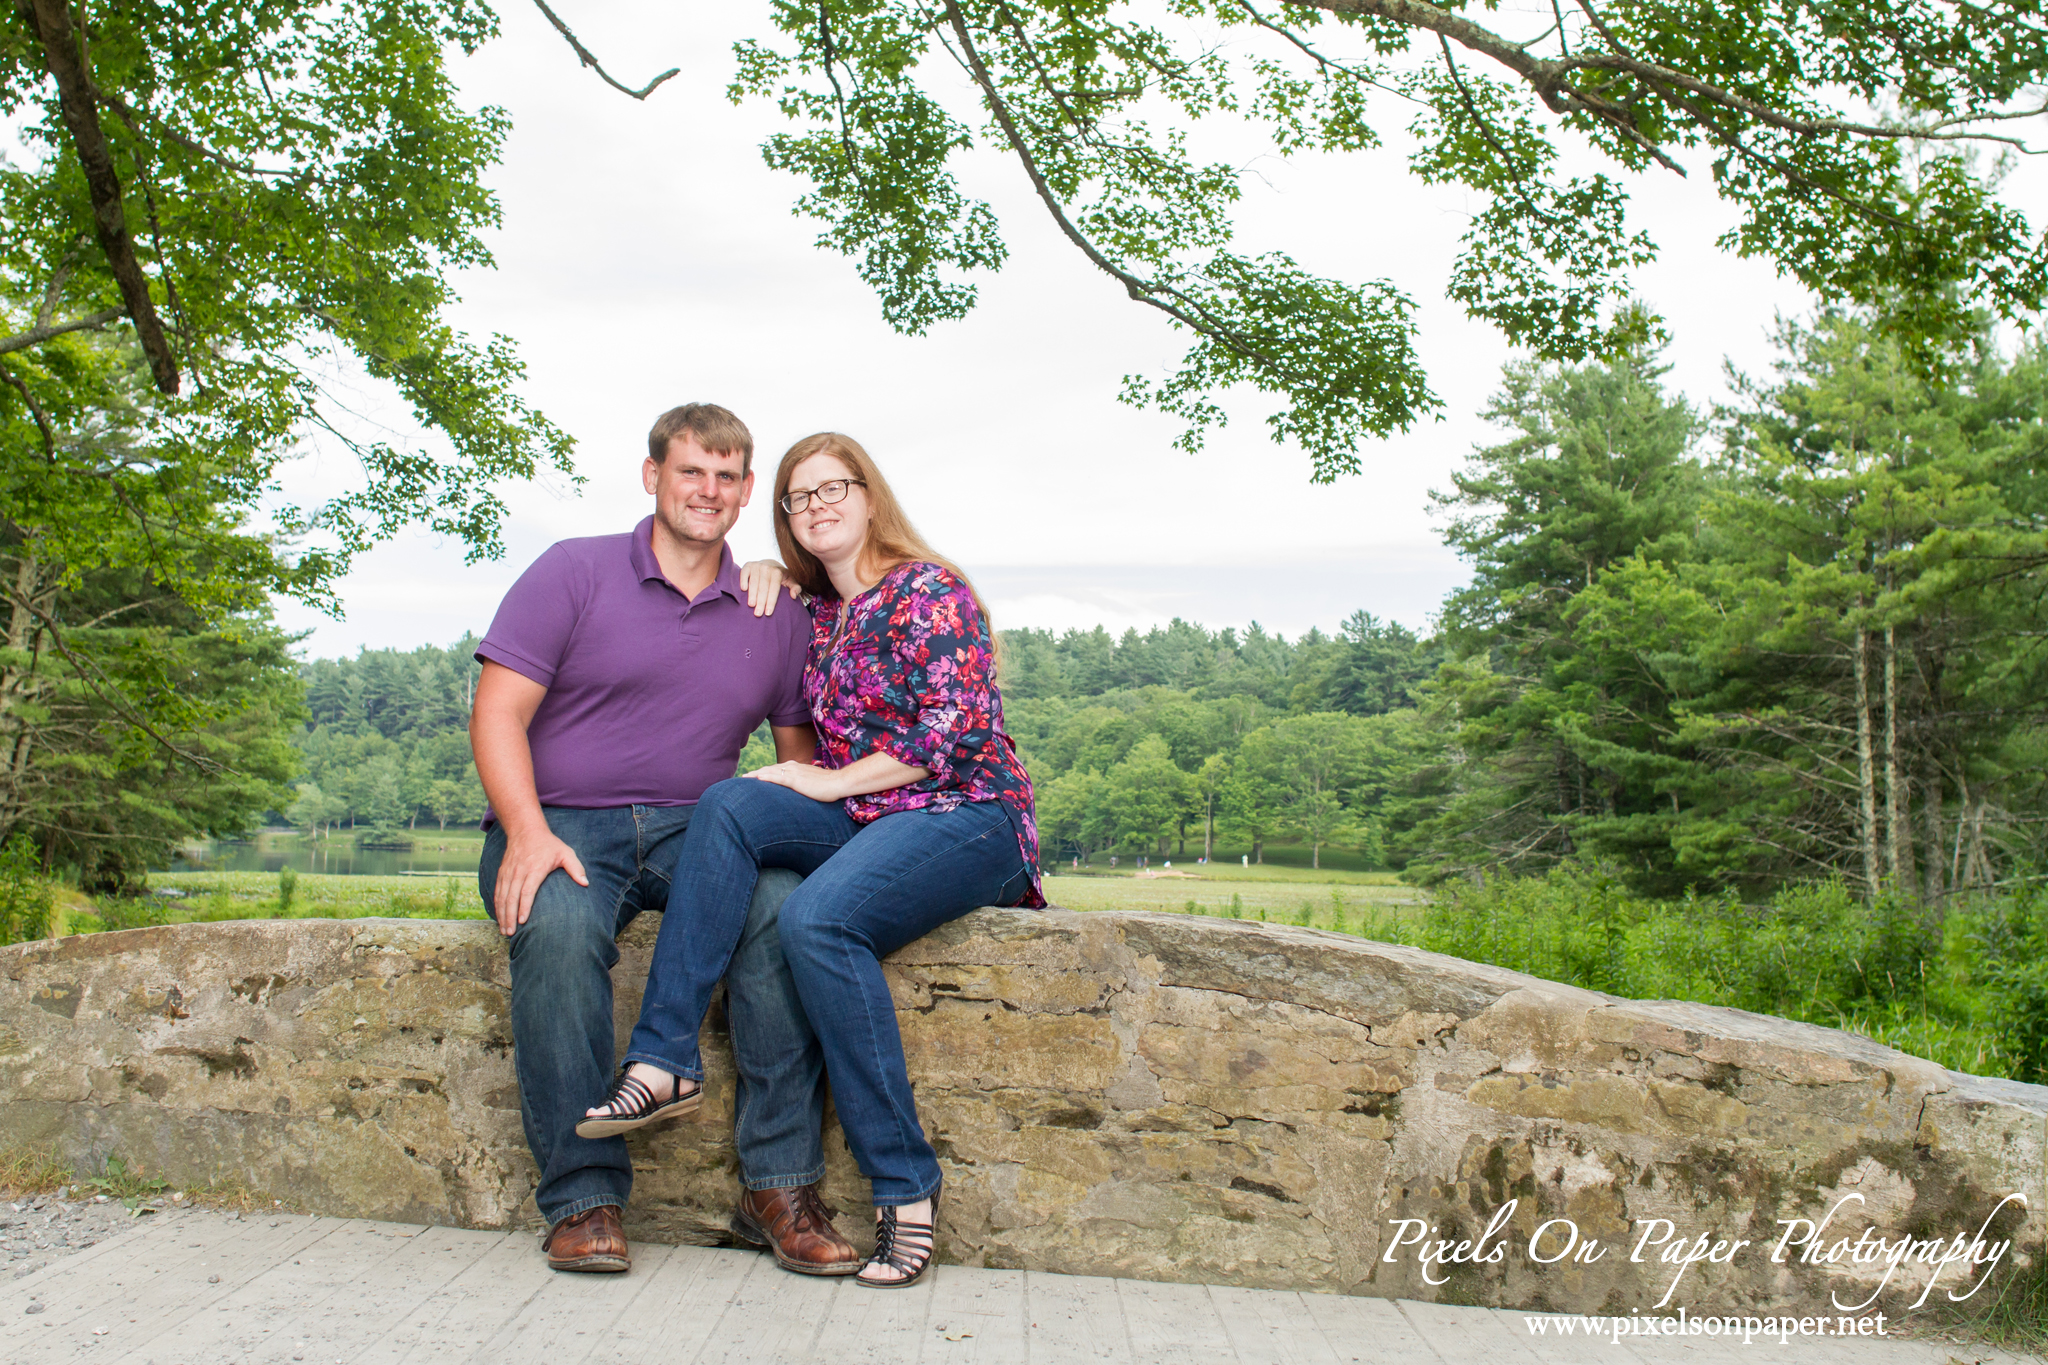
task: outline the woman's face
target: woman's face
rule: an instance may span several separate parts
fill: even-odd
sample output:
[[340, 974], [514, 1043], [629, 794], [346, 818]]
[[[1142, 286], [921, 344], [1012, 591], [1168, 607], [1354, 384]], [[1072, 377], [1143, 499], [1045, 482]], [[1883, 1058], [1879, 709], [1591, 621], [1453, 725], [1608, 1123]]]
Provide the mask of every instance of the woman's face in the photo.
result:
[[[788, 515], [791, 529], [798, 543], [826, 565], [847, 562], [858, 556], [866, 541], [870, 518], [870, 505], [865, 488], [850, 483], [842, 500], [829, 504], [812, 495], [805, 510]], [[790, 493], [813, 491], [820, 485], [837, 480], [851, 480], [855, 474], [836, 456], [821, 452], [805, 459], [793, 469], [788, 487]]]

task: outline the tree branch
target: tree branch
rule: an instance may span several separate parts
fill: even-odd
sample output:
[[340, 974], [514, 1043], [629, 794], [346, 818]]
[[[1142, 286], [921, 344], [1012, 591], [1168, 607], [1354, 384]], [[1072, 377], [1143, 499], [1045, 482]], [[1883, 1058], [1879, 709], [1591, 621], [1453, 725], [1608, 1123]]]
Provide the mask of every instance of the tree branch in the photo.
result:
[[81, 680], [118, 714], [169, 752], [206, 771], [225, 771], [223, 765], [208, 757], [182, 749], [153, 726], [121, 697], [118, 690], [92, 660], [78, 656], [70, 649], [54, 616], [34, 601], [17, 599], [23, 607], [41, 621], [56, 649], [76, 669]]
[[644, 100], [658, 87], [681, 72], [679, 68], [673, 68], [657, 76], [641, 89], [636, 90], [622, 83], [606, 72], [597, 59], [580, 41], [572, 31], [544, 0], [535, 0], [536, 5], [577, 54], [582, 65], [595, 71], [607, 84], [637, 100]]
[[34, 325], [39, 327], [47, 325], [54, 316], [65, 286], [74, 272], [85, 246], [91, 239], [89, 234], [81, 233], [75, 237], [72, 244], [54, 270], [36, 314]]
[[8, 367], [0, 366], [0, 376], [20, 394], [42, 435], [46, 456], [54, 462], [55, 450], [55, 440], [53, 428], [42, 408], [25, 382]]
[[58, 85], [60, 108], [88, 187], [98, 239], [137, 332], [158, 389], [175, 396], [181, 386], [178, 365], [157, 314], [128, 230], [121, 188], [79, 48], [79, 41], [65, 0], [16, 0], [17, 11], [40, 40], [47, 67]]
[[955, 0], [947, 0], [944, 15], [962, 49], [956, 57], [981, 91], [1013, 152], [1017, 155], [1035, 191], [1065, 237], [1096, 266], [1124, 286], [1130, 298], [1160, 310], [1198, 333], [1223, 342], [1243, 355], [1271, 366], [1272, 359], [1213, 319], [1199, 303], [1169, 285], [1139, 277], [1114, 263], [1074, 225], [1046, 178], [976, 46]]
[[55, 323], [42, 323], [24, 332], [0, 338], [0, 356], [37, 345], [68, 332], [102, 329], [125, 315], [125, 309], [110, 308], [82, 317]]
[[2023, 140], [1984, 132], [1949, 131], [1971, 122], [2026, 117], [2043, 110], [1997, 112], [1945, 120], [1923, 128], [1853, 123], [1847, 120], [1798, 118], [1670, 67], [1637, 59], [1625, 53], [1585, 0], [1579, 0], [1599, 30], [1618, 50], [1608, 53], [1585, 53], [1557, 60], [1532, 56], [1524, 48], [1457, 14], [1421, 0], [1300, 0], [1304, 5], [1336, 13], [1384, 19], [1405, 28], [1426, 30], [1492, 59], [1522, 78], [1554, 112], [1583, 112], [1642, 142], [1625, 110], [1568, 82], [1575, 69], [1609, 70], [1684, 89], [1717, 105], [1787, 132], [1811, 136], [1838, 132], [1869, 138], [1999, 142], [2032, 153]]

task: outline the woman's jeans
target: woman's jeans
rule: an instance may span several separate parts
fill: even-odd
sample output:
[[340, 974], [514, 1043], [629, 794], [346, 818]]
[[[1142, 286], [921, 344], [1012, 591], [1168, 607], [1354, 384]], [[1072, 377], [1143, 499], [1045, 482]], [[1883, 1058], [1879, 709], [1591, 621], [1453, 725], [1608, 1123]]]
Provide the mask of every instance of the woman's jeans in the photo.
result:
[[[551, 1225], [600, 1205], [625, 1206], [632, 1188], [632, 1165], [624, 1138], [585, 1139], [573, 1132], [587, 1107], [602, 1102], [615, 1068], [611, 969], [619, 959], [615, 938], [643, 910], [660, 911], [669, 898], [668, 875], [698, 807], [638, 805], [597, 809], [543, 808], [551, 831], [576, 850], [591, 884], [584, 888], [559, 869], [549, 874], [535, 896], [531, 915], [510, 940], [511, 1016], [520, 1109], [539, 1177], [535, 1203]], [[824, 1101], [822, 1058], [781, 951], [777, 914], [798, 878], [780, 871], [766, 877], [741, 913], [746, 927], [726, 980], [736, 1075], [735, 1138], [746, 1188], [760, 1190], [815, 1183], [823, 1174], [822, 1124]], [[493, 824], [486, 841], [478, 879], [488, 909], [505, 849], [504, 827]]]
[[820, 1044], [841, 1128], [879, 1206], [909, 1205], [932, 1195], [941, 1180], [936, 1157], [919, 1124], [882, 957], [976, 907], [1017, 903], [1030, 886], [1016, 835], [1002, 805], [976, 802], [948, 811], [901, 811], [864, 826], [853, 822], [840, 803], [819, 802], [771, 782], [739, 777], [712, 786], [702, 795], [676, 865], [641, 1011], [626, 1058], [701, 1081], [698, 1034], [714, 990], [741, 935], [761, 869], [784, 868], [806, 876], [780, 908], [780, 941], [800, 998]]

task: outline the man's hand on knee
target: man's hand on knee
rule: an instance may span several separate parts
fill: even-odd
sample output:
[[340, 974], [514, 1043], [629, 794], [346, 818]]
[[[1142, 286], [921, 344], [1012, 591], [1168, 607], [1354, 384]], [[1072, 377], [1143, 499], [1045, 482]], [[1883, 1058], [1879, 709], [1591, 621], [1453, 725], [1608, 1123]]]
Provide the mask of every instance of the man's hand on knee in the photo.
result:
[[530, 917], [533, 901], [544, 880], [559, 867], [581, 886], [589, 886], [587, 875], [574, 849], [545, 828], [517, 838], [508, 832], [506, 850], [497, 873], [493, 901], [496, 922], [502, 934], [509, 937]]

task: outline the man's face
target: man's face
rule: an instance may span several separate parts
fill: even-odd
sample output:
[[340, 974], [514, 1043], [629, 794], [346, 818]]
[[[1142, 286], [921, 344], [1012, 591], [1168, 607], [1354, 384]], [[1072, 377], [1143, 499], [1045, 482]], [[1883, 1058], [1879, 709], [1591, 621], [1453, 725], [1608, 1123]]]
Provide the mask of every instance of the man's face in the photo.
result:
[[751, 497], [753, 474], [742, 473], [743, 459], [739, 452], [713, 452], [704, 450], [693, 436], [687, 434], [670, 439], [665, 461], [658, 464], [650, 458], [643, 463], [643, 487], [656, 499], [655, 516], [662, 527], [679, 542], [716, 543], [724, 538]]

